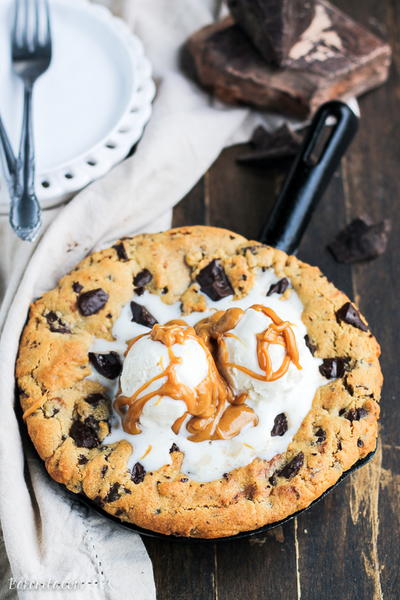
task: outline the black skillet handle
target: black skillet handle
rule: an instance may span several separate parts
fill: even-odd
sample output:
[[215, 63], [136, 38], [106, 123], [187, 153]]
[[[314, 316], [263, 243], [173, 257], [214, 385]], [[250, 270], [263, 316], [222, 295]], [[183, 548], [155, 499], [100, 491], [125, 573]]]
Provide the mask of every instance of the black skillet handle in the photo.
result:
[[[309, 131], [297, 156], [269, 217], [258, 237], [259, 241], [285, 251], [290, 254], [295, 253], [297, 249], [314, 210], [358, 128], [358, 118], [346, 103], [338, 101], [331, 101], [324, 104], [319, 108], [312, 121]], [[318, 157], [314, 160], [313, 155], [320, 139], [325, 132], [326, 121], [330, 117], [334, 117], [335, 121], [329, 136]]]

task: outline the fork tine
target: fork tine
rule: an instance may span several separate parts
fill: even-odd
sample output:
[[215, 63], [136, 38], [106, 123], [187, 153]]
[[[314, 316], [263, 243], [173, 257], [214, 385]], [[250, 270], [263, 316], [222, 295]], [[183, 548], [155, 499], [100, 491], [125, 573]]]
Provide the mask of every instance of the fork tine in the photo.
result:
[[50, 13], [49, 4], [48, 0], [44, 0], [45, 11], [46, 17], [46, 31], [45, 44], [51, 44], [51, 32]]
[[21, 16], [21, 0], [15, 0], [14, 20], [12, 34], [12, 38], [14, 46], [20, 46], [20, 42], [21, 42], [19, 34], [20, 33], [19, 28], [19, 23]]
[[39, 39], [40, 29], [39, 8], [39, 4], [40, 0], [34, 0], [34, 28], [33, 39], [33, 43], [35, 46], [39, 45], [40, 41]]
[[24, 7], [23, 14], [24, 18], [22, 19], [23, 23], [21, 37], [21, 44], [28, 48], [31, 48], [29, 32], [30, 29], [29, 24], [30, 26], [29, 19], [29, 0], [24, 0]]

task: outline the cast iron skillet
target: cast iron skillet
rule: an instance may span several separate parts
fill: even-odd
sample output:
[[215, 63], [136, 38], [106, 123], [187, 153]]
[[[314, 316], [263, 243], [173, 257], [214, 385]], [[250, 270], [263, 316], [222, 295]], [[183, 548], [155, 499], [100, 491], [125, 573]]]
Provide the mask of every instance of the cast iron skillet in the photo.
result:
[[[321, 106], [314, 117], [307, 135], [290, 171], [272, 211], [258, 237], [260, 242], [276, 247], [290, 254], [296, 253], [302, 237], [314, 210], [357, 130], [359, 120], [347, 105], [339, 101], [331, 101]], [[375, 453], [375, 450], [343, 473], [339, 480], [306, 508], [295, 513], [280, 521], [272, 523], [252, 531], [242, 532], [233, 536], [207, 539], [170, 536], [144, 529], [132, 524], [123, 522], [107, 513], [92, 501], [82, 494], [75, 494], [66, 490], [73, 498], [122, 526], [142, 535], [168, 540], [206, 542], [229, 541], [264, 533], [289, 521], [309, 509], [336, 487], [350, 474], [368, 462]], [[328, 138], [320, 144], [327, 131], [326, 122], [333, 117], [335, 122], [331, 128]]]

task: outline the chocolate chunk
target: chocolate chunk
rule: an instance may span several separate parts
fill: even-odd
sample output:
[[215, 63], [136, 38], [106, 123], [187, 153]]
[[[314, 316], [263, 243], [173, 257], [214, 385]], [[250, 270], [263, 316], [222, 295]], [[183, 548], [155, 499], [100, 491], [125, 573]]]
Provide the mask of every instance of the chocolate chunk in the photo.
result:
[[104, 506], [104, 502], [102, 498], [98, 495], [97, 496], [93, 498], [93, 502], [97, 504], [98, 506], [102, 507]]
[[145, 326], [151, 328], [158, 322], [148, 310], [143, 306], [133, 301], [132, 301], [130, 305], [132, 314], [132, 321]]
[[[239, 26], [229, 17], [207, 26], [192, 34], [186, 45], [186, 62], [201, 84], [221, 100], [231, 105], [246, 104], [283, 114], [291, 114], [303, 118], [315, 112], [320, 105], [328, 100], [344, 96], [359, 95], [383, 82], [387, 78], [391, 51], [390, 47], [331, 4], [325, 2], [319, 6], [319, 16], [315, 27], [310, 27], [307, 36], [289, 57], [290, 62], [287, 68], [279, 69], [265, 61]], [[242, 5], [252, 11], [259, 0], [242, 0]], [[334, 32], [335, 46], [327, 43], [327, 36]], [[302, 0], [288, 1], [295, 6]], [[281, 10], [277, 6], [276, 15]]]
[[287, 478], [285, 479], [290, 479], [297, 475], [304, 463], [304, 456], [303, 452], [300, 452], [288, 463], [278, 472], [278, 475]]
[[348, 366], [349, 359], [345, 357], [337, 357], [333, 358], [329, 358], [323, 359], [323, 363], [319, 366], [319, 370], [322, 375], [328, 379], [331, 379], [343, 377], [343, 376]]
[[271, 431], [271, 436], [283, 436], [286, 432], [288, 428], [287, 418], [285, 414], [286, 413], [280, 413], [275, 417], [274, 421], [274, 425]]
[[51, 311], [45, 315], [45, 317], [49, 326], [50, 331], [62, 334], [70, 334], [71, 330], [67, 326], [55, 312]]
[[169, 451], [169, 453], [175, 452], [179, 452], [180, 451], [178, 446], [174, 443], [173, 443]]
[[361, 316], [358, 310], [349, 302], [346, 302], [340, 309], [336, 311], [336, 315], [338, 322], [342, 321], [359, 329], [363, 331], [368, 331], [367, 325], [361, 320]]
[[244, 31], [266, 61], [279, 66], [285, 62], [293, 45], [297, 42], [302, 33], [308, 28], [314, 16], [315, 6], [314, 0], [258, 0], [249, 2], [249, 0], [228, 0], [228, 7], [236, 23]]
[[79, 465], [83, 465], [87, 463], [89, 459], [85, 456], [82, 454], [80, 454], [78, 458], [78, 463]]
[[74, 292], [78, 293], [78, 294], [82, 291], [83, 287], [79, 282], [73, 282], [72, 287]]
[[89, 359], [91, 363], [98, 372], [105, 377], [109, 379], [114, 379], [118, 377], [122, 369], [122, 365], [121, 360], [117, 352], [111, 351], [112, 352], [105, 354], [89, 352]]
[[134, 288], [134, 290], [135, 294], [139, 296], [143, 295], [143, 294], [145, 290], [145, 288], [143, 287], [136, 287], [138, 288]]
[[125, 512], [124, 509], [120, 508], [118, 508], [115, 513], [115, 517], [116, 515], [117, 517], [122, 515]]
[[77, 299], [78, 308], [80, 313], [84, 316], [89, 316], [97, 313], [104, 307], [108, 300], [109, 296], [102, 288], [98, 288], [80, 294]]
[[215, 258], [205, 267], [200, 271], [196, 279], [199, 284], [202, 291], [214, 301], [217, 301], [234, 293], [230, 283], [223, 268]]
[[108, 466], [106, 465], [104, 465], [101, 470], [101, 476], [103, 479], [108, 470]]
[[229, 480], [230, 478], [229, 474], [230, 473], [227, 472], [223, 473], [223, 477], [225, 480]]
[[109, 503], [111, 503], [117, 500], [122, 496], [119, 492], [120, 484], [116, 482], [110, 487], [109, 491], [104, 499], [104, 502]]
[[282, 278], [276, 282], [271, 285], [266, 295], [266, 296], [270, 296], [275, 293], [282, 294], [286, 291], [289, 285], [289, 282], [287, 278]]
[[319, 428], [315, 433], [317, 443], [320, 444], [326, 440], [326, 432], [321, 428]]
[[169, 290], [167, 286], [166, 286], [162, 289], [161, 293], [164, 295], [167, 294]]
[[364, 442], [359, 438], [357, 441], [357, 445], [358, 447], [362, 447], [364, 446]]
[[254, 131], [250, 142], [251, 150], [238, 157], [237, 162], [243, 164], [254, 164], [267, 162], [273, 160], [280, 159], [296, 155], [300, 147], [302, 139], [301, 136], [296, 133], [285, 123], [274, 131], [267, 131], [263, 126], [258, 126]]
[[141, 463], [137, 462], [133, 467], [131, 473], [131, 478], [133, 482], [133, 483], [138, 484], [142, 482], [143, 482], [146, 472], [144, 468]]
[[135, 287], [143, 287], [149, 283], [152, 279], [153, 277], [151, 273], [148, 269], [147, 270], [146, 268], [141, 271], [134, 277], [133, 282]]
[[361, 218], [356, 218], [343, 230], [337, 235], [335, 239], [328, 247], [336, 260], [341, 263], [348, 264], [371, 260], [379, 256], [385, 252], [391, 227], [390, 220], [385, 220], [375, 224]]
[[269, 482], [272, 486], [276, 486], [277, 484], [277, 477], [276, 473], [273, 473], [272, 476], [270, 476], [268, 480]]
[[188, 481], [188, 478], [184, 477], [185, 478], [181, 478], [180, 481], [184, 483]]
[[106, 398], [100, 393], [93, 393], [86, 396], [84, 400], [89, 404], [95, 407], [103, 400]]
[[127, 261], [129, 257], [128, 258], [124, 244], [121, 242], [112, 246], [115, 250], [117, 254], [119, 260], [126, 261]]
[[365, 417], [368, 415], [368, 411], [361, 407], [360, 408], [352, 409], [348, 410], [345, 414], [345, 418], [349, 420], [351, 422], [360, 420], [360, 419]]
[[93, 427], [89, 424], [77, 420], [73, 422], [73, 423], [70, 429], [69, 434], [73, 439], [78, 447], [82, 447], [90, 449], [94, 448], [98, 446], [100, 442], [98, 438], [97, 433]]
[[307, 333], [304, 337], [305, 343], [308, 348], [313, 356], [314, 356], [317, 349], [317, 346], [313, 343], [311, 341], [308, 334]]

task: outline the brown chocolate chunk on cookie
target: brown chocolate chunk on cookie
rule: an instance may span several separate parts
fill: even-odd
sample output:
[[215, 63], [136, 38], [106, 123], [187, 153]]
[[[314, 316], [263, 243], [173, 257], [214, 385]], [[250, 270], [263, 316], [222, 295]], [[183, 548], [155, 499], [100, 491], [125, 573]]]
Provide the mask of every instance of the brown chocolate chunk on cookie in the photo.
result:
[[368, 331], [367, 325], [362, 321], [361, 316], [358, 310], [349, 302], [346, 302], [340, 309], [336, 311], [336, 315], [338, 322], [342, 321], [359, 329], [362, 331]]
[[137, 273], [133, 280], [134, 286], [142, 288], [146, 285], [151, 281], [153, 277], [151, 273], [148, 269], [144, 268], [141, 272]]
[[117, 352], [112, 351], [106, 354], [89, 352], [89, 360], [94, 367], [100, 374], [109, 379], [114, 379], [118, 377], [121, 372], [122, 368], [121, 360]]
[[297, 475], [304, 463], [304, 453], [300, 452], [278, 472], [278, 475], [287, 479], [290, 479]]
[[109, 491], [104, 499], [104, 502], [109, 503], [113, 502], [117, 500], [121, 497], [121, 494], [119, 493], [120, 485], [117, 481], [111, 485]]
[[323, 363], [319, 366], [319, 370], [322, 375], [328, 379], [331, 379], [343, 377], [344, 374], [348, 366], [348, 359], [345, 357], [337, 357], [333, 358], [329, 358], [323, 359]]
[[59, 333], [64, 334], [70, 334], [71, 330], [67, 326], [62, 320], [54, 311], [49, 311], [45, 316], [51, 332]]
[[317, 345], [312, 342], [308, 334], [307, 333], [304, 337], [305, 343], [308, 348], [313, 356], [314, 356], [317, 349]]
[[146, 327], [152, 328], [158, 322], [152, 314], [143, 306], [133, 301], [130, 304], [132, 315], [132, 321], [142, 325]]
[[223, 268], [215, 258], [205, 267], [201, 270], [196, 279], [199, 284], [202, 291], [214, 301], [217, 301], [234, 293], [230, 283]]
[[146, 474], [146, 471], [141, 463], [137, 462], [132, 468], [131, 473], [131, 480], [136, 484], [142, 483], [144, 479]]
[[97, 313], [104, 307], [108, 300], [109, 296], [103, 289], [99, 288], [95, 289], [79, 294], [77, 301], [79, 312], [84, 316], [89, 316]]
[[99, 445], [100, 442], [96, 431], [92, 425], [77, 420], [72, 423], [69, 434], [75, 442], [76, 446], [90, 449], [95, 448]]
[[125, 246], [124, 246], [123, 242], [120, 242], [111, 247], [116, 251], [118, 259], [124, 261], [130, 260], [126, 252]]

